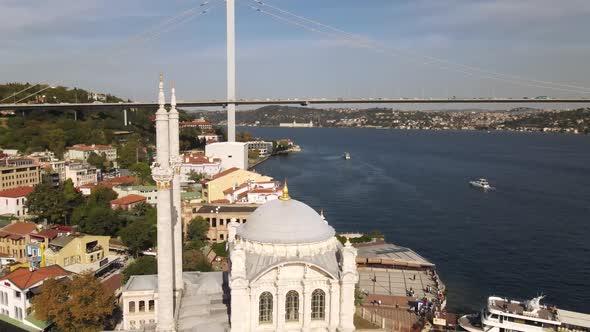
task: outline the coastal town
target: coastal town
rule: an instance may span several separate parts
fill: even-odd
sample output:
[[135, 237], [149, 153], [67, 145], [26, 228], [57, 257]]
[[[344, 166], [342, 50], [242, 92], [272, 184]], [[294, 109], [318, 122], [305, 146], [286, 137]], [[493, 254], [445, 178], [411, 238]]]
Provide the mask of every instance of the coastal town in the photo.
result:
[[[509, 110], [483, 110], [479, 109], [469, 110], [398, 110], [390, 108], [373, 108], [369, 109], [349, 108], [338, 108], [322, 109], [303, 107], [272, 106], [237, 112], [237, 123], [244, 126], [316, 127], [330, 127], [394, 129], [409, 130], [492, 130], [530, 132], [550, 132], [580, 134], [590, 134], [590, 109], [548, 109], [516, 108]], [[205, 115], [213, 121], [223, 123], [223, 112], [202, 112], [201, 115]]]

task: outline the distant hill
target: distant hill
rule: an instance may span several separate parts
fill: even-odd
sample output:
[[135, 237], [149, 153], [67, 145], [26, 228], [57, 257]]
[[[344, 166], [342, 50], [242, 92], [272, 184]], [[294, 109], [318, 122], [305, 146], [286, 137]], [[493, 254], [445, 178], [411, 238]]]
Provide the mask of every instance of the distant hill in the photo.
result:
[[[3, 103], [14, 103], [12, 102], [29, 103], [90, 103], [99, 100], [94, 98], [93, 93], [84, 89], [76, 88], [70, 88], [62, 86], [48, 87], [50, 86], [42, 84], [20, 83], [14, 83], [0, 84], [0, 100], [6, 99]], [[106, 94], [98, 93], [94, 95], [104, 102], [119, 102], [125, 100], [110, 94]]]

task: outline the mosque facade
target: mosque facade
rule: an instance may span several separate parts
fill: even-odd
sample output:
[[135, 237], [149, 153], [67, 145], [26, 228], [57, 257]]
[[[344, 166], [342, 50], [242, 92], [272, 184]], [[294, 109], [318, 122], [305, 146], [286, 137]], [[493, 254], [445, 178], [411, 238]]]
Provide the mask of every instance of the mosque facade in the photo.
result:
[[178, 176], [178, 113], [175, 108], [175, 98], [173, 89], [170, 113], [165, 108], [163, 85], [161, 77], [159, 99], [160, 107], [156, 114], [157, 156], [152, 173], [157, 183], [158, 275], [132, 276], [126, 284], [121, 298], [123, 311], [123, 328], [168, 332], [229, 331], [233, 332], [264, 331], [318, 331], [345, 332], [354, 331], [355, 288], [358, 278], [356, 263], [357, 252], [348, 241], [344, 246], [336, 239], [334, 230], [321, 215], [307, 205], [290, 197], [286, 182], [280, 198], [266, 203], [256, 209], [243, 225], [232, 219], [228, 229], [229, 272], [182, 272], [182, 246], [180, 214], [176, 199], [180, 192]]

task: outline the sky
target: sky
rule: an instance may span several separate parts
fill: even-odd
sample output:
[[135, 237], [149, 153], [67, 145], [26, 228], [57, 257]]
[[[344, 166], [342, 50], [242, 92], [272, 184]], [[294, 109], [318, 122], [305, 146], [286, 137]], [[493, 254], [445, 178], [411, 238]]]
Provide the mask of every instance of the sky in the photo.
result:
[[[236, 0], [237, 60], [237, 98], [386, 97], [494, 97], [553, 96], [557, 97], [590, 96], [590, 0], [360, 0], [270, 0], [264, 3], [312, 20], [302, 21], [283, 12], [274, 11], [251, 0]], [[212, 0], [200, 8], [202, 1], [172, 0], [0, 0], [0, 82], [40, 82], [85, 88], [92, 91], [112, 93], [131, 100], [154, 101], [157, 97], [158, 73], [163, 72], [168, 86], [174, 80], [179, 100], [225, 99], [225, 3], [221, 0]], [[278, 16], [272, 16], [255, 11], [250, 6], [262, 8]], [[490, 79], [489, 72], [508, 74]], [[206, 14], [192, 16], [204, 8], [209, 8]], [[551, 85], [554, 89], [547, 88], [547, 82], [569, 85]], [[520, 81], [516, 77], [535, 81]]]

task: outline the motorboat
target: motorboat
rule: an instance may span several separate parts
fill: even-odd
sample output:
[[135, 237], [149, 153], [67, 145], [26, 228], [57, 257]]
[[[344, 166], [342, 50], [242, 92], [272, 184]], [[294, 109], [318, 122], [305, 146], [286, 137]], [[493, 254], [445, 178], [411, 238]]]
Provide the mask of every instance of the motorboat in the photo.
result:
[[479, 178], [481, 179], [469, 181], [469, 184], [474, 187], [480, 188], [484, 190], [487, 190], [496, 189], [490, 185], [489, 181], [484, 178]]
[[345, 152], [343, 156], [343, 158], [347, 160], [351, 159], [351, 157], [350, 153], [346, 152]]

